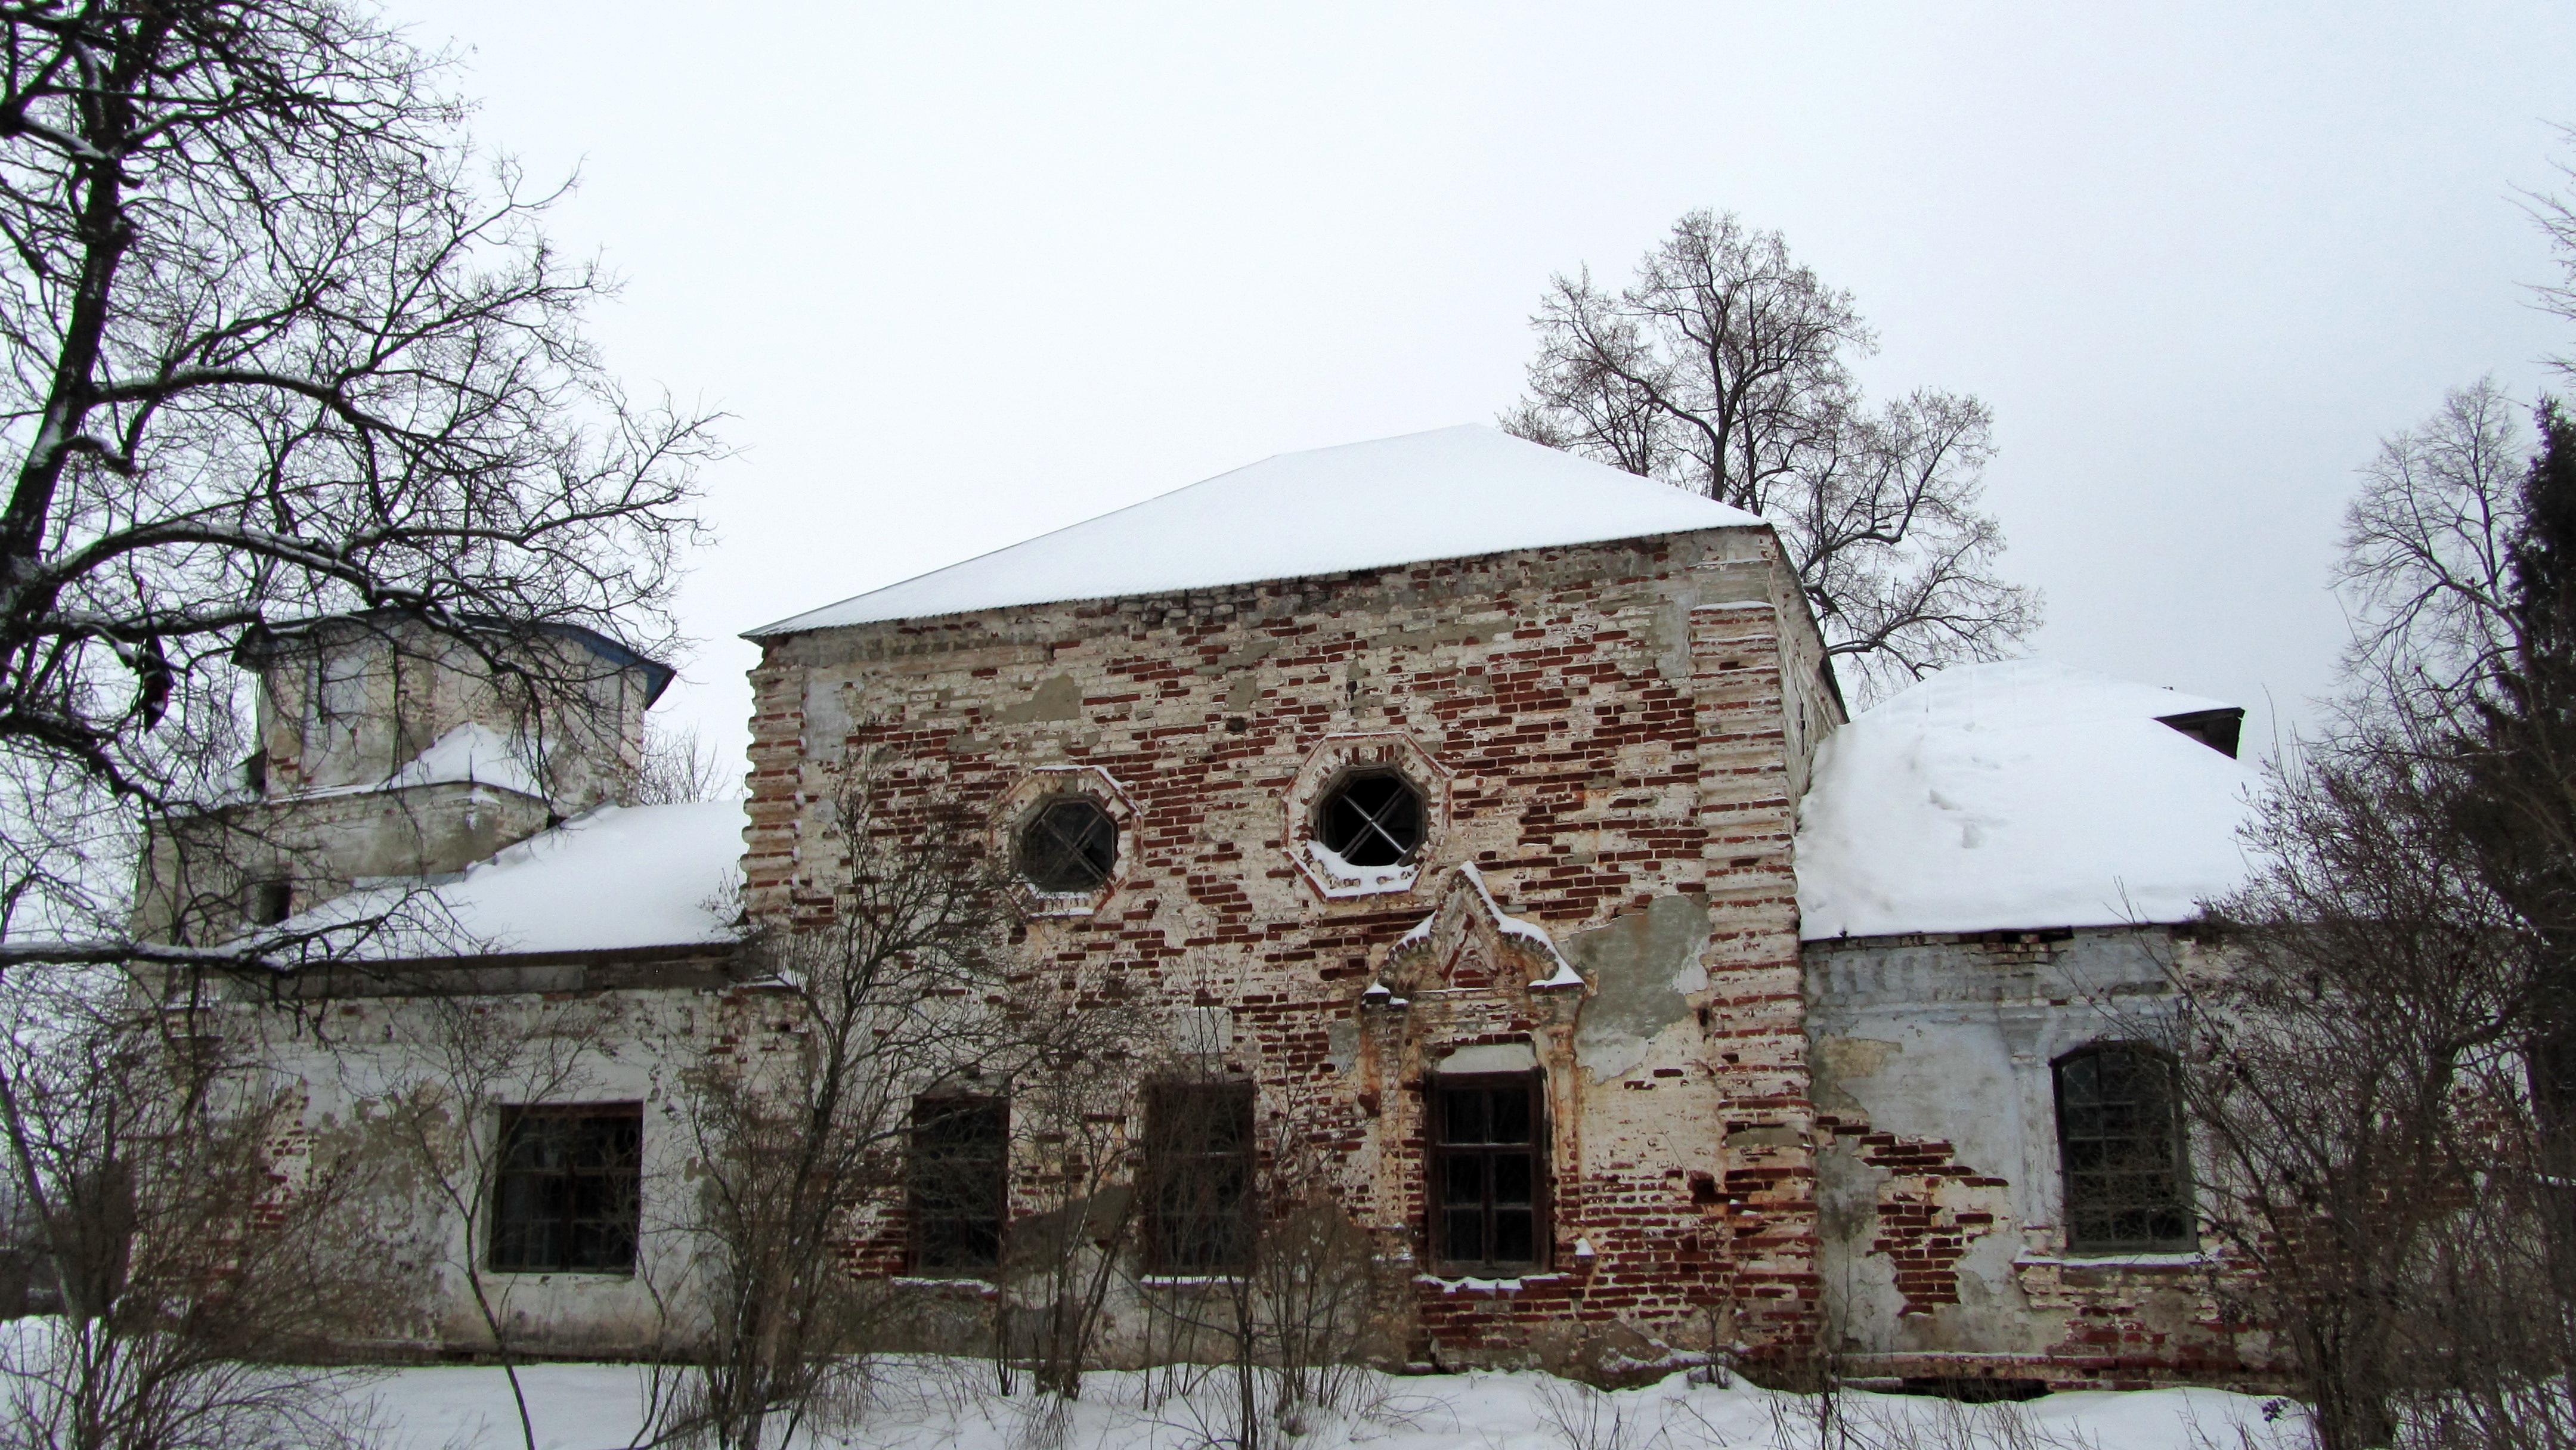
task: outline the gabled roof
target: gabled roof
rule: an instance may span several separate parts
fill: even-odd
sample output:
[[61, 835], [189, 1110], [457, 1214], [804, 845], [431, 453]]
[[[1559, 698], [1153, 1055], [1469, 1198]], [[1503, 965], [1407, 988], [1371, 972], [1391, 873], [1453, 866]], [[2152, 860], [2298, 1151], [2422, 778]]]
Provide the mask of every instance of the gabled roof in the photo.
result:
[[1958, 667], [1939, 673], [1854, 718], [1824, 740], [1800, 815], [1795, 847], [1802, 935], [1805, 939], [2178, 922], [2198, 916], [2200, 902], [2241, 885], [2248, 866], [2237, 836], [2251, 809], [2258, 776], [2241, 763], [2164, 720], [2232, 709], [2221, 702], [2032, 659]]
[[1597, 542], [1761, 523], [1749, 513], [1477, 424], [1276, 456], [1063, 529], [750, 631], [749, 638], [1010, 606], [1210, 588], [1551, 546]]

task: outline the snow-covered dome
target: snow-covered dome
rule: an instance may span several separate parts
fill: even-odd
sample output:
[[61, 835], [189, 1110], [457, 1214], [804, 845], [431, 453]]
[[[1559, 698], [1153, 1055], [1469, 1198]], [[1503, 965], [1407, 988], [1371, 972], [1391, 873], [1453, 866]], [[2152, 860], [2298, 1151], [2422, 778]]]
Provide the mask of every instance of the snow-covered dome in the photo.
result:
[[1799, 817], [1796, 852], [1801, 934], [1807, 939], [2184, 921], [2198, 914], [2198, 903], [2239, 886], [2248, 866], [2237, 835], [2251, 808], [2257, 775], [2232, 757], [2161, 721], [2231, 710], [2225, 703], [2033, 659], [1958, 667], [1936, 674], [1860, 715], [1825, 739]]
[[748, 632], [754, 638], [879, 621], [944, 615], [990, 608], [1218, 587], [1516, 550], [1760, 524], [1750, 513], [1476, 424], [1421, 433], [1275, 456], [1117, 511]]

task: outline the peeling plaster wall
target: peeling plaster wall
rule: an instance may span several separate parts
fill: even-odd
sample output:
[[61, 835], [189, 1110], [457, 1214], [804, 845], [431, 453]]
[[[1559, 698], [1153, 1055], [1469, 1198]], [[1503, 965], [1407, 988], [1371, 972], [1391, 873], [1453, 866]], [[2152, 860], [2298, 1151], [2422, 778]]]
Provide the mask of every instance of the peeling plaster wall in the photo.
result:
[[[1224, 1007], [1233, 1028], [1222, 1066], [1256, 1081], [1265, 1122], [1285, 1115], [1341, 1156], [1343, 1201], [1392, 1253], [1422, 1268], [1400, 1336], [1407, 1354], [1449, 1361], [1602, 1360], [1720, 1336], [1768, 1346], [1802, 1343], [1814, 1320], [1812, 1156], [1789, 843], [1795, 797], [1816, 741], [1841, 718], [1821, 685], [1821, 647], [1767, 529], [1724, 529], [1178, 594], [1022, 607], [770, 638], [757, 670], [746, 900], [760, 921], [813, 921], [828, 911], [839, 861], [820, 825], [853, 751], [874, 749], [898, 776], [991, 804], [996, 849], [1037, 790], [1083, 788], [1122, 822], [1117, 876], [1094, 900], [1044, 903], [1024, 924], [1025, 988], [1081, 1004], [1119, 994]], [[1548, 1272], [1493, 1287], [1438, 1281], [1425, 1262], [1421, 1105], [1426, 1067], [1459, 1046], [1529, 1042], [1547, 1076], [1556, 1185]], [[1334, 884], [1302, 846], [1312, 800], [1347, 758], [1402, 765], [1434, 800], [1429, 839], [1416, 869], [1382, 890]], [[1533, 987], [1556, 969], [1490, 926], [1472, 956], [1392, 961], [1398, 940], [1442, 905], [1462, 863], [1477, 866], [1504, 910], [1543, 929], [1583, 976], [1580, 986]], [[1413, 987], [1363, 1007], [1362, 991], [1391, 970]], [[899, 1263], [897, 1224], [862, 1263]], [[1043, 772], [1096, 767], [1095, 786]]]
[[[776, 1008], [755, 991], [727, 991], [725, 958], [667, 956], [648, 965], [611, 960], [424, 969], [422, 983], [446, 980], [482, 995], [438, 1001], [417, 995], [382, 995], [387, 985], [370, 977], [315, 983], [301, 1012], [277, 1011], [241, 988], [218, 995], [204, 1022], [264, 1063], [270, 1084], [302, 1103], [300, 1125], [277, 1148], [281, 1181], [292, 1185], [317, 1153], [358, 1152], [371, 1167], [365, 1178], [384, 1221], [405, 1226], [404, 1259], [415, 1289], [409, 1302], [384, 1304], [373, 1341], [349, 1348], [381, 1357], [490, 1352], [493, 1342], [466, 1278], [466, 1264], [488, 1265], [489, 1210], [470, 1226], [448, 1195], [488, 1202], [491, 1184], [470, 1167], [499, 1134], [501, 1105], [642, 1104], [641, 1232], [635, 1272], [482, 1273], [482, 1287], [518, 1353], [614, 1358], [657, 1354], [704, 1331], [705, 1316], [690, 1276], [692, 1248], [687, 1229], [696, 1165], [679, 1074], [706, 1055], [758, 1054], [784, 1042]], [[396, 1098], [435, 1104], [432, 1134], [442, 1162], [459, 1166], [444, 1182], [430, 1174], [413, 1139], [393, 1126], [388, 1107]], [[443, 1065], [459, 1060], [439, 1045], [451, 1031], [449, 1012], [462, 1012], [477, 1040], [474, 1076], [461, 1076]], [[459, 1081], [472, 1081], [480, 1101], [469, 1108], [454, 1095]], [[639, 976], [669, 985], [629, 988], [598, 986]]]
[[1816, 941], [1806, 945], [1813, 1089], [1823, 1150], [1817, 1170], [1829, 1336], [1863, 1370], [1898, 1376], [1992, 1375], [2098, 1387], [2201, 1378], [2262, 1383], [2270, 1366], [2268, 1341], [2247, 1326], [2226, 1321], [2212, 1293], [2213, 1276], [2236, 1272], [2209, 1243], [2201, 1256], [2070, 1257], [2061, 1228], [2052, 1061], [2095, 1040], [2163, 1040], [2174, 1008], [2168, 969], [2197, 970], [2205, 948], [2187, 934], [2150, 927]]

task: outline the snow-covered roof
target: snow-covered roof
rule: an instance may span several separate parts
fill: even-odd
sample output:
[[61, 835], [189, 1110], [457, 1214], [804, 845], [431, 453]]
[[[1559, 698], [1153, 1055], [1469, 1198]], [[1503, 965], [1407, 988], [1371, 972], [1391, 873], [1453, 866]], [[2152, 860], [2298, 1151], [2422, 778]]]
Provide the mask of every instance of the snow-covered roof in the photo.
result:
[[1208, 588], [1534, 548], [1759, 524], [1749, 513], [1480, 425], [1464, 426], [1275, 456], [1108, 514], [748, 632], [755, 637], [1009, 606]]
[[2230, 708], [2226, 703], [2035, 660], [1953, 667], [1862, 713], [1824, 740], [1799, 818], [1796, 851], [1801, 933], [1806, 939], [2183, 921], [2196, 915], [2199, 902], [2240, 885], [2248, 867], [2237, 836], [2250, 811], [2257, 776], [2237, 761], [2157, 721], [2163, 717]]
[[384, 882], [332, 899], [274, 929], [282, 933], [305, 933], [389, 914], [388, 923], [357, 945], [355, 956], [377, 960], [492, 953], [557, 953], [721, 944], [732, 940], [746, 815], [740, 801], [598, 808], [505, 849], [446, 882]]

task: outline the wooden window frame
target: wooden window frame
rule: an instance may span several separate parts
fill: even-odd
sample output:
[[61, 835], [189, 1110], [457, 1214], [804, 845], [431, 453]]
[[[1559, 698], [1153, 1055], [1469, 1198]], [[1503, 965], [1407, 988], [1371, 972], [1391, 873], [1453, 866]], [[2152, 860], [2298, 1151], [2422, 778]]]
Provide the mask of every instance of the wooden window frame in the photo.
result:
[[[1441, 1275], [1508, 1278], [1547, 1270], [1551, 1261], [1552, 1153], [1544, 1074], [1536, 1069], [1499, 1073], [1435, 1074], [1429, 1079], [1425, 1116], [1424, 1185], [1428, 1240], [1436, 1269]], [[1454, 1144], [1449, 1142], [1449, 1092], [1494, 1090], [1518, 1086], [1528, 1094], [1529, 1141], [1526, 1145]], [[1489, 1256], [1494, 1239], [1491, 1164], [1497, 1157], [1527, 1155], [1531, 1172], [1531, 1259], [1503, 1260]], [[1486, 1164], [1478, 1176], [1485, 1185], [1483, 1237], [1489, 1255], [1475, 1260], [1452, 1255], [1447, 1226], [1448, 1208], [1445, 1193], [1451, 1159], [1473, 1156]]]
[[[1144, 1161], [1144, 1248], [1147, 1270], [1158, 1275], [1233, 1275], [1249, 1269], [1259, 1195], [1256, 1096], [1253, 1082], [1220, 1080], [1150, 1083], [1145, 1090]], [[1210, 1253], [1177, 1243], [1165, 1201], [1173, 1185], [1203, 1185], [1222, 1181], [1210, 1175], [1231, 1164], [1239, 1179], [1240, 1199], [1231, 1212], [1236, 1221], [1233, 1242]], [[1222, 1097], [1235, 1117], [1236, 1142], [1230, 1146], [1176, 1146], [1171, 1140], [1181, 1119], [1183, 1099], [1195, 1096]], [[1221, 1223], [1222, 1208], [1214, 1213], [1191, 1215]]]
[[[2073, 1254], [2192, 1252], [2200, 1248], [2188, 1134], [2172, 1055], [2144, 1042], [2095, 1042], [2058, 1057], [2051, 1063], [2052, 1091], [2060, 1150], [2060, 1214], [2066, 1251]], [[2113, 1057], [2154, 1064], [2165, 1080], [2166, 1118], [2162, 1151], [2139, 1153], [2134, 1148], [2156, 1136], [2152, 1126], [2121, 1128], [2078, 1120], [2086, 1108], [2106, 1113], [2154, 1107], [2138, 1099], [2114, 1100], [2100, 1096], [2098, 1063]], [[2175, 1216], [2172, 1233], [2124, 1235], [2093, 1231], [2089, 1220], [2122, 1213]], [[2160, 1176], [2165, 1183], [2164, 1202], [2091, 1202], [2121, 1181], [2152, 1184]], [[2069, 1105], [2069, 1072], [2093, 1063], [2096, 1103]], [[2123, 1143], [2133, 1150], [2118, 1164], [2078, 1164], [2078, 1157], [2102, 1158]]]
[[[978, 1094], [934, 1094], [914, 1098], [906, 1162], [907, 1264], [915, 1274], [988, 1279], [1000, 1269], [1009, 1228], [1009, 1103], [1004, 1097]], [[989, 1217], [992, 1252], [986, 1260], [944, 1262], [935, 1260], [930, 1225], [941, 1216], [925, 1203], [923, 1173], [932, 1156], [925, 1152], [925, 1128], [939, 1117], [964, 1112], [989, 1113], [998, 1119], [991, 1170]]]
[[[632, 1276], [640, 1249], [640, 1200], [643, 1106], [639, 1101], [602, 1103], [518, 1105], [501, 1109], [485, 1263], [493, 1273], [570, 1273]], [[575, 1161], [543, 1168], [513, 1167], [519, 1137], [530, 1123], [609, 1121], [631, 1126], [630, 1155], [624, 1163], [586, 1164]], [[591, 1261], [575, 1247], [585, 1231], [595, 1232], [603, 1226], [622, 1230], [623, 1252]], [[557, 1198], [556, 1211], [540, 1214], [513, 1213], [513, 1199], [531, 1183], [562, 1186], [559, 1193], [548, 1195], [545, 1186], [534, 1189], [536, 1196]], [[529, 1251], [521, 1224], [551, 1225], [556, 1251], [550, 1256]], [[585, 1184], [593, 1185], [622, 1210], [612, 1215], [581, 1213]]]

